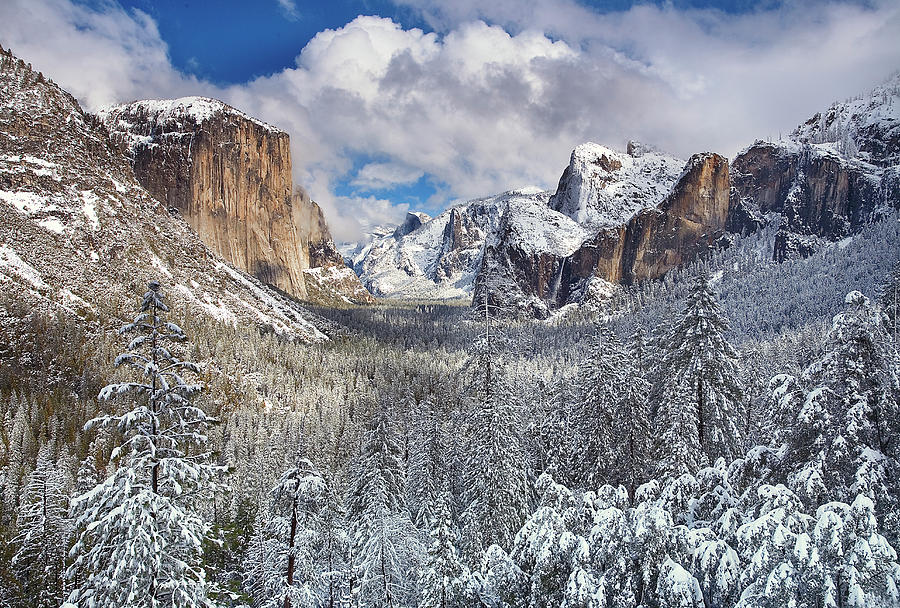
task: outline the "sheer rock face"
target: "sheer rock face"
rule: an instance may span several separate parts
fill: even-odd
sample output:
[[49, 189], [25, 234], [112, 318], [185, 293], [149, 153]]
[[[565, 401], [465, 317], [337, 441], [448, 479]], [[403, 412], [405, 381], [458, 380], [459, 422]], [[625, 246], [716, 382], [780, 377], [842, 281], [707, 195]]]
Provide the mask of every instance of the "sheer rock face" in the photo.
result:
[[288, 134], [250, 117], [219, 101], [202, 98], [185, 98], [171, 101], [141, 101], [102, 110], [101, 115], [115, 144], [130, 157], [138, 180], [155, 197], [180, 213], [207, 244], [230, 262], [261, 280], [301, 299], [310, 298], [305, 271], [311, 268], [345, 264], [333, 244], [320, 208], [302, 192], [292, 192], [290, 145]]
[[[202, 316], [231, 324], [265, 325], [278, 332], [310, 342], [327, 339], [314, 323], [322, 323], [292, 300], [234, 268], [200, 239], [178, 213], [172, 213], [137, 182], [129, 161], [111, 143], [106, 129], [96, 117], [83, 111], [74, 98], [10, 53], [0, 48], [0, 279], [15, 306], [52, 315], [61, 314], [77, 321], [87, 332], [110, 328], [133, 315], [134, 299], [145, 291], [148, 280], [161, 282], [170, 301], [186, 315]], [[0, 334], [11, 318], [0, 314]]]
[[729, 214], [729, 167], [727, 159], [715, 154], [699, 154], [690, 159], [669, 195], [657, 207], [642, 210], [621, 225], [604, 228], [570, 251], [559, 249], [536, 250], [513, 236], [514, 231], [502, 227], [495, 245], [488, 248], [482, 270], [487, 275], [501, 275], [512, 279], [514, 286], [490, 286], [496, 293], [494, 304], [508, 308], [514, 307], [533, 316], [544, 317], [553, 309], [581, 298], [592, 279], [598, 278], [612, 283], [629, 284], [639, 280], [658, 278], [670, 270], [694, 259], [697, 255], [713, 246], [724, 233]]
[[737, 156], [733, 164], [733, 198], [734, 218], [742, 214], [744, 219], [733, 222], [735, 231], [747, 231], [766, 214], [780, 213], [780, 224], [773, 255], [777, 261], [811, 254], [822, 241], [835, 241], [849, 236], [890, 208], [900, 208], [900, 74], [866, 94], [834, 104], [828, 110], [816, 114], [793, 132], [789, 139], [776, 142], [757, 142]]
[[756, 217], [777, 212], [781, 217], [773, 255], [777, 261], [810, 255], [820, 240], [835, 241], [849, 236], [874, 219], [888, 206], [898, 207], [898, 171], [896, 166], [883, 168], [843, 156], [827, 145], [800, 144], [793, 142], [765, 143], [759, 142], [740, 154], [734, 161], [733, 192], [733, 206], [747, 210]]

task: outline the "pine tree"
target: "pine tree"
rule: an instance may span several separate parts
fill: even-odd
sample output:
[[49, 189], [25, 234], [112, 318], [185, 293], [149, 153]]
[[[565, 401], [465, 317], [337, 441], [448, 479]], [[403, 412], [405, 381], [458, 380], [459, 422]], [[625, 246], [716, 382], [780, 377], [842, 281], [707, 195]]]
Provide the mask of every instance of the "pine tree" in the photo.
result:
[[886, 317], [885, 328], [888, 335], [893, 340], [895, 349], [900, 350], [900, 337], [897, 336], [900, 331], [900, 315], [900, 261], [894, 267], [884, 284], [881, 286], [879, 302]]
[[472, 409], [468, 426], [469, 433], [464, 464], [463, 520], [468, 541], [469, 556], [473, 558], [493, 543], [508, 548], [527, 515], [529, 492], [527, 481], [526, 460], [519, 433], [523, 426], [518, 405], [513, 398], [514, 392], [507, 382], [504, 369], [500, 362], [499, 339], [492, 327], [486, 298], [485, 303], [483, 332], [475, 342], [467, 366], [472, 379], [468, 400]]
[[420, 548], [405, 503], [405, 469], [399, 435], [391, 422], [389, 405], [382, 399], [377, 409], [365, 438], [361, 453], [352, 473], [351, 488], [347, 501], [348, 518], [354, 527], [353, 564], [358, 582], [357, 599], [362, 605], [389, 608], [403, 606], [414, 593], [412, 574], [420, 559]]
[[120, 329], [120, 334], [136, 333], [125, 353], [118, 356], [115, 363], [137, 370], [142, 380], [106, 385], [99, 395], [102, 401], [132, 395], [135, 399], [122, 414], [106, 414], [87, 423], [86, 429], [113, 425], [123, 438], [111, 457], [118, 467], [104, 482], [72, 501], [79, 537], [72, 551], [73, 561], [66, 575], [78, 585], [69, 595], [67, 606], [156, 608], [165, 606], [208, 607], [206, 576], [200, 564], [202, 543], [211, 528], [198, 511], [198, 502], [214, 483], [218, 468], [209, 463], [206, 432], [214, 421], [189, 400], [202, 389], [199, 384], [189, 384], [181, 374], [200, 371], [198, 365], [180, 359], [166, 346], [186, 341], [183, 330], [163, 317], [168, 310], [157, 282], [150, 282], [135, 320]]
[[828, 500], [848, 500], [861, 493], [878, 502], [879, 509], [890, 510], [900, 497], [894, 482], [900, 471], [900, 383], [880, 314], [860, 292], [852, 292], [846, 297], [846, 311], [835, 316], [823, 356], [804, 371], [803, 378], [809, 388], [790, 437], [786, 463], [791, 470], [791, 485], [813, 509]]
[[570, 450], [581, 454], [582, 468], [586, 473], [576, 477], [576, 485], [594, 487], [607, 483], [613, 485], [624, 483], [632, 496], [636, 487], [643, 481], [645, 468], [649, 458], [649, 414], [647, 403], [649, 389], [645, 380], [638, 374], [635, 363], [622, 343], [606, 326], [596, 330], [590, 345], [590, 353], [580, 372], [578, 392], [580, 399], [574, 413], [575, 419], [579, 421], [580, 432], [573, 434]]
[[850, 506], [836, 501], [819, 507], [813, 536], [822, 571], [818, 593], [820, 605], [853, 608], [885, 608], [900, 604], [900, 570], [895, 549], [878, 533], [873, 501], [860, 494]]
[[[658, 445], [662, 452], [673, 451], [666, 461], [694, 472], [705, 461], [713, 462], [721, 456], [733, 461], [743, 448], [743, 417], [745, 413], [745, 401], [738, 368], [737, 353], [725, 337], [729, 329], [705, 275], [700, 275], [690, 291], [680, 318], [673, 325], [664, 342], [666, 350], [663, 362], [665, 382], [659, 416], [661, 433]], [[687, 453], [699, 447], [704, 457]]]
[[40, 608], [56, 608], [62, 602], [64, 594], [63, 578], [65, 570], [65, 554], [70, 541], [71, 525], [67, 516], [69, 499], [64, 474], [51, 459], [50, 445], [46, 444], [40, 451], [36, 465], [25, 486], [17, 520], [18, 535], [12, 540], [17, 549], [12, 559], [12, 566], [21, 584], [22, 597], [18, 601], [19, 605]]
[[272, 493], [271, 517], [265, 522], [261, 533], [253, 542], [253, 552], [250, 577], [254, 587], [255, 606], [262, 608], [308, 608], [321, 605], [325, 588], [323, 565], [320, 561], [323, 542], [321, 513], [327, 494], [325, 480], [311, 462], [301, 458], [296, 465], [285, 472]]
[[439, 499], [439, 505], [434, 508], [435, 514], [433, 526], [430, 532], [430, 542], [424, 567], [420, 575], [419, 586], [421, 597], [419, 604], [420, 608], [462, 608], [471, 605], [470, 588], [470, 574], [468, 568], [461, 563], [457, 549], [457, 538], [453, 528], [448, 505], [449, 496], [445, 495]]

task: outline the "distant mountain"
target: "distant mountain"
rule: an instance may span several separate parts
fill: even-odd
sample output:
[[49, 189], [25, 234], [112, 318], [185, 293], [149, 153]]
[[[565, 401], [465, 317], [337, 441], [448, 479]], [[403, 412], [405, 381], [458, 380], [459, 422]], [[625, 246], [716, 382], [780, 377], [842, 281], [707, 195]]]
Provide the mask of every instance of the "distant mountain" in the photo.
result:
[[[797, 128], [788, 139], [776, 142], [757, 142], [740, 153], [733, 162], [713, 153], [696, 154], [686, 162], [632, 141], [624, 153], [593, 142], [576, 147], [554, 193], [515, 191], [462, 204], [419, 226], [410, 219], [398, 235], [388, 230], [354, 252], [353, 267], [372, 292], [395, 297], [480, 297], [480, 286], [487, 284], [497, 305], [542, 318], [569, 302], [580, 302], [594, 293], [609, 293], [608, 283], [625, 284], [656, 278], [710, 250], [730, 243], [729, 234], [748, 234], [773, 221], [779, 227], [771, 255], [776, 261], [811, 255], [822, 243], [842, 239], [900, 205], [900, 74], [867, 94], [833, 106]], [[483, 273], [490, 281], [477, 280]]]
[[346, 250], [353, 267], [367, 288], [376, 296], [415, 299], [447, 299], [471, 297], [486, 241], [489, 235], [495, 233], [505, 210], [510, 204], [540, 200], [545, 208], [550, 194], [536, 189], [525, 189], [474, 200], [454, 206], [432, 219], [424, 214], [408, 214], [403, 224], [397, 227], [381, 227], [366, 246]]
[[102, 109], [99, 114], [117, 148], [131, 161], [137, 179], [153, 196], [179, 212], [210, 247], [240, 269], [300, 299], [324, 303], [373, 301], [352, 271], [346, 267], [333, 242], [322, 211], [301, 189], [293, 189], [289, 135], [215, 99], [189, 97], [175, 100], [146, 100]]
[[4, 284], [5, 297], [30, 310], [72, 316], [92, 328], [132, 313], [135, 297], [145, 292], [147, 280], [159, 280], [172, 301], [197, 314], [232, 323], [261, 324], [308, 342], [327, 339], [316, 326], [316, 318], [289, 299], [233, 266], [205, 244], [178, 213], [170, 210], [138, 182], [128, 159], [113, 145], [103, 124], [80, 107], [73, 97], [6, 50], [0, 50], [0, 283]]
[[888, 209], [900, 207], [900, 73], [869, 93], [845, 102], [833, 104], [827, 111], [818, 113], [796, 129], [787, 139], [775, 142], [757, 142], [737, 155], [732, 166], [732, 203], [735, 231], [752, 231], [770, 214], [777, 214], [780, 225], [773, 256], [778, 260], [807, 256], [815, 250], [820, 242], [839, 240], [855, 232], [862, 226], [878, 218]]

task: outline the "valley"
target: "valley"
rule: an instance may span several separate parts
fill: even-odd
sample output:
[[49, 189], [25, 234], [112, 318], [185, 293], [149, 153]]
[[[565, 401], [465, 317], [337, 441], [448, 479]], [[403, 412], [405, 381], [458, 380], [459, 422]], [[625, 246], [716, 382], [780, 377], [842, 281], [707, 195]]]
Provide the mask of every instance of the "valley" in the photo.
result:
[[88, 113], [75, 98], [10, 50], [0, 57], [0, 608], [110, 606], [149, 607], [533, 608], [892, 607], [900, 603], [900, 345], [897, 334], [900, 269], [900, 77], [816, 115], [783, 140], [755, 142], [731, 159], [706, 151], [682, 160], [632, 140], [622, 152], [590, 141], [576, 146], [554, 192], [530, 186], [453, 204], [433, 217], [411, 209], [401, 224], [380, 226], [359, 242], [335, 244], [323, 210], [294, 179], [289, 134], [210, 97], [136, 101]]

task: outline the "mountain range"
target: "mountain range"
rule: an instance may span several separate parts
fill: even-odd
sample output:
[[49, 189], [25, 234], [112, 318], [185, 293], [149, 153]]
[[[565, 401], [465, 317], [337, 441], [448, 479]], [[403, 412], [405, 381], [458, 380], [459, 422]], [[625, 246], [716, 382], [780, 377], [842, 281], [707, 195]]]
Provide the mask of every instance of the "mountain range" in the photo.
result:
[[712, 249], [728, 245], [735, 235], [748, 234], [773, 223], [778, 229], [771, 257], [777, 261], [808, 256], [827, 243], [844, 239], [893, 208], [900, 208], [900, 74], [871, 91], [816, 114], [783, 140], [754, 142], [730, 161], [714, 153], [698, 153], [685, 161], [632, 141], [623, 153], [592, 142], [577, 146], [553, 193], [528, 188], [459, 204], [432, 219], [420, 214], [408, 216], [403, 228], [380, 227], [366, 246], [341, 246], [343, 253], [368, 289], [377, 296], [425, 298], [472, 297], [481, 302], [480, 284], [489, 285], [494, 304], [542, 319], [568, 303], [582, 302], [598, 293], [608, 293], [604, 283], [628, 284], [661, 276]]
[[171, 282], [173, 296], [203, 314], [231, 321], [244, 319], [310, 340], [325, 339], [300, 301], [329, 305], [368, 304], [377, 297], [407, 299], [484, 299], [523, 316], [545, 318], [566, 305], [608, 295], [610, 284], [628, 285], [662, 275], [763, 226], [778, 226], [771, 257], [777, 261], [808, 256], [824, 245], [846, 238], [900, 204], [900, 74], [868, 93], [832, 106], [810, 118], [783, 140], [754, 142], [731, 160], [709, 151], [682, 160], [639, 142], [629, 142], [624, 152], [591, 142], [576, 146], [554, 192], [528, 187], [456, 204], [435, 217], [411, 212], [400, 226], [379, 226], [364, 243], [335, 246], [322, 211], [292, 179], [289, 134], [218, 101], [202, 97], [139, 101], [102, 109], [96, 116], [84, 111], [73, 97], [5, 49], [0, 56], [0, 204], [5, 208], [0, 225], [0, 280], [11, 285], [22, 302], [87, 319], [115, 313], [153, 274]]

